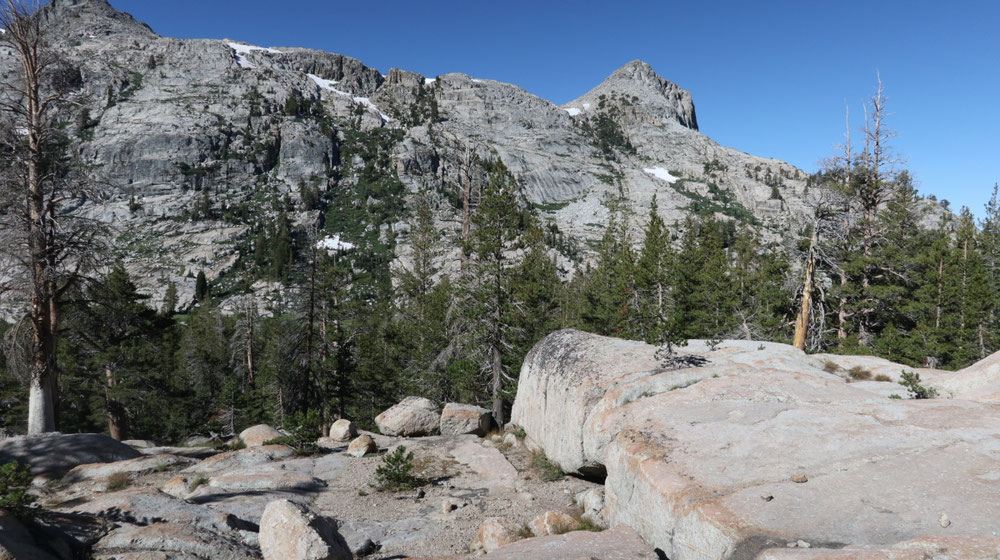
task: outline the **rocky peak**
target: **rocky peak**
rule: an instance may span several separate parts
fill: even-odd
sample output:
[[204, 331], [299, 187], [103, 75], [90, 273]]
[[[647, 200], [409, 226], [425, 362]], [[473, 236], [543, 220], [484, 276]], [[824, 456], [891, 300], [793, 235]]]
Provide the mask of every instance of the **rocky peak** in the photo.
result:
[[42, 9], [48, 25], [55, 27], [57, 37], [72, 42], [83, 37], [90, 38], [115, 34], [126, 34], [150, 36], [156, 35], [147, 24], [140, 22], [127, 13], [116, 10], [107, 0], [52, 0]]
[[691, 94], [677, 85], [659, 76], [650, 65], [640, 60], [633, 60], [615, 71], [599, 85], [583, 96], [563, 106], [573, 114], [584, 113], [599, 109], [602, 102], [617, 102], [633, 108], [633, 113], [642, 113], [645, 120], [666, 124], [675, 123], [693, 130], [698, 130], [696, 114]]

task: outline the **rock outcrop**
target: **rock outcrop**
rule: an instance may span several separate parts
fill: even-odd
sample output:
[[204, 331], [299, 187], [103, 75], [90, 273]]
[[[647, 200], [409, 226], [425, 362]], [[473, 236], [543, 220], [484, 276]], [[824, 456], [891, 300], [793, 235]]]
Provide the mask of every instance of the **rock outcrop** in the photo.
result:
[[[511, 421], [525, 428], [528, 444], [540, 448], [565, 470], [591, 474], [606, 470], [606, 514], [611, 525], [626, 524], [673, 560], [748, 558], [769, 547], [802, 541], [812, 548], [891, 547], [906, 540], [966, 536], [1000, 546], [993, 530], [1000, 515], [997, 480], [1000, 469], [1000, 413], [990, 401], [978, 402], [975, 389], [953, 399], [895, 400], [823, 370], [823, 362], [786, 345], [727, 341], [715, 352], [696, 340], [683, 351], [708, 359], [702, 367], [661, 369], [654, 346], [562, 330], [541, 341], [525, 358]], [[929, 384], [947, 383], [948, 373], [926, 373]], [[942, 511], [950, 518], [948, 526], [940, 522]]]
[[589, 559], [612, 560], [655, 560], [660, 558], [635, 532], [624, 526], [620, 526], [603, 532], [578, 531], [557, 535], [524, 539], [499, 548], [484, 557], [490, 560], [570, 560]]
[[64, 473], [78, 466], [96, 463], [107, 463], [140, 457], [141, 453], [131, 447], [102, 434], [70, 434], [49, 433], [35, 436], [20, 436], [0, 439], [0, 464], [16, 460], [22, 464], [30, 464], [32, 474], [51, 473]]

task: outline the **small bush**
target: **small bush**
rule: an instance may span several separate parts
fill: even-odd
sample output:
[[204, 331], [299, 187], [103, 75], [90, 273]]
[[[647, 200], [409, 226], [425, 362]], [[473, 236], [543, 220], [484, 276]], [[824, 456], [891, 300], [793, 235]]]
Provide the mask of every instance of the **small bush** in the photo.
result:
[[848, 374], [852, 380], [869, 380], [873, 377], [871, 371], [867, 369], [860, 366], [855, 366], [848, 369]]
[[299, 412], [293, 413], [286, 422], [289, 435], [266, 441], [265, 444], [283, 444], [293, 448], [298, 455], [315, 453], [319, 451], [316, 441], [320, 435], [318, 414], [314, 409], [303, 413]]
[[892, 382], [892, 378], [887, 375], [883, 374], [879, 374], [874, 377], [874, 381], [881, 382]]
[[526, 437], [526, 433], [523, 427], [519, 426], [513, 426], [509, 431], [509, 433], [513, 433], [518, 439], [523, 439]]
[[543, 481], [550, 482], [561, 480], [565, 477], [565, 474], [559, 466], [552, 462], [541, 452], [537, 452], [533, 455], [532, 462], [532, 466], [539, 471]]
[[518, 529], [514, 536], [518, 539], [524, 539], [531, 538], [535, 536], [532, 530], [528, 524], [522, 524]]
[[200, 486], [209, 482], [209, 478], [199, 476], [190, 482], [188, 486], [188, 491], [192, 492]]
[[393, 452], [385, 455], [381, 464], [375, 471], [376, 482], [375, 487], [381, 490], [395, 491], [412, 489], [421, 486], [423, 481], [412, 474], [413, 468], [413, 452], [407, 453], [405, 446], [399, 445]]
[[606, 530], [606, 527], [583, 518], [579, 518], [579, 522], [577, 526], [574, 530], [578, 531], [582, 531], [599, 532]]
[[28, 493], [32, 479], [29, 465], [20, 465], [16, 460], [0, 466], [0, 510], [7, 511], [19, 517], [25, 517], [30, 514], [35, 497]]
[[106, 485], [107, 491], [114, 491], [121, 490], [130, 486], [131, 482], [129, 477], [129, 473], [120, 472], [118, 473], [113, 473], [107, 477]]
[[894, 393], [889, 395], [889, 398], [895, 400], [903, 398], [898, 394], [897, 394]]
[[834, 362], [830, 360], [825, 360], [823, 366], [823, 370], [828, 373], [835, 373], [840, 370], [840, 366]]
[[901, 375], [901, 379], [898, 383], [904, 386], [908, 391], [911, 399], [931, 399], [937, 397], [937, 391], [932, 388], [923, 386], [920, 382], [919, 373], [903, 371]]

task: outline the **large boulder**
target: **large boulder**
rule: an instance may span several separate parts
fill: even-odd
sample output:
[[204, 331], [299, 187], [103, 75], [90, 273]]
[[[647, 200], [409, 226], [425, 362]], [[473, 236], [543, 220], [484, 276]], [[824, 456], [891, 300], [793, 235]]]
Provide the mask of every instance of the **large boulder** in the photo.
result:
[[346, 442], [357, 436], [357, 428], [354, 422], [347, 419], [341, 418], [331, 424], [328, 437], [333, 441]]
[[492, 416], [489, 410], [473, 405], [454, 403], [447, 403], [443, 409], [440, 418], [440, 434], [445, 435], [458, 435], [471, 434], [483, 436], [489, 432], [493, 424]]
[[441, 414], [436, 404], [429, 399], [411, 396], [404, 399], [399, 403], [384, 411], [375, 418], [375, 422], [380, 432], [385, 435], [408, 437], [433, 435], [439, 431]]
[[102, 434], [73, 434], [47, 433], [42, 435], [13, 437], [0, 440], [0, 464], [15, 460], [23, 464], [30, 464], [32, 474], [51, 473], [64, 473], [80, 465], [96, 463], [108, 463], [141, 457], [140, 452], [131, 447]]
[[605, 515], [612, 525], [626, 524], [673, 560], [751, 557], [774, 543], [807, 543], [815, 547], [882, 547], [913, 539], [958, 535], [987, 539], [991, 546], [1000, 546], [994, 530], [1000, 515], [997, 482], [1000, 477], [1000, 408], [965, 399], [897, 400], [822, 370], [823, 364], [791, 346], [728, 340], [715, 352], [695, 340], [681, 352], [709, 360], [700, 366], [666, 370], [659, 365], [654, 346], [562, 330], [541, 341], [525, 358], [511, 421], [525, 428], [529, 444], [540, 448], [564, 470], [588, 473], [606, 471]]
[[277, 500], [267, 504], [260, 522], [260, 533], [259, 538], [261, 551], [265, 560], [352, 560], [354, 556], [333, 522], [287, 500]]
[[239, 435], [240, 440], [249, 448], [264, 446], [267, 442], [284, 436], [284, 434], [271, 426], [264, 424], [259, 424], [248, 428], [242, 431]]

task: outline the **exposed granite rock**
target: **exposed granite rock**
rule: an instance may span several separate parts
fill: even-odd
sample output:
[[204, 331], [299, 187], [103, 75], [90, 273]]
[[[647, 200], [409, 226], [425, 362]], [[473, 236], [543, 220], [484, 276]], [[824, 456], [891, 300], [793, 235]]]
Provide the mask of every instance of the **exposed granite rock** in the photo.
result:
[[15, 460], [23, 464], [30, 464], [33, 474], [65, 472], [80, 465], [99, 463], [106, 463], [141, 457], [140, 453], [131, 447], [102, 434], [70, 434], [48, 433], [35, 436], [22, 436], [0, 439], [0, 464]]
[[[914, 539], [962, 534], [991, 540], [1000, 506], [993, 498], [1000, 461], [993, 451], [1000, 446], [1000, 414], [988, 398], [978, 403], [979, 393], [970, 381], [967, 398], [895, 401], [822, 369], [822, 363], [787, 345], [727, 340], [718, 351], [709, 352], [704, 342], [694, 341], [681, 352], [705, 356], [709, 361], [701, 367], [673, 370], [661, 369], [652, 346], [563, 330], [544, 339], [530, 352], [523, 366], [512, 421], [525, 429], [529, 443], [541, 448], [564, 469], [588, 472], [607, 469], [605, 512], [611, 524], [626, 524], [673, 560], [750, 557], [773, 543], [809, 543], [813, 549], [846, 546], [879, 547]], [[929, 384], [944, 383], [953, 374], [927, 372]], [[940, 522], [942, 511], [950, 516], [948, 528]], [[989, 358], [978, 370], [987, 371], [995, 358]]]

